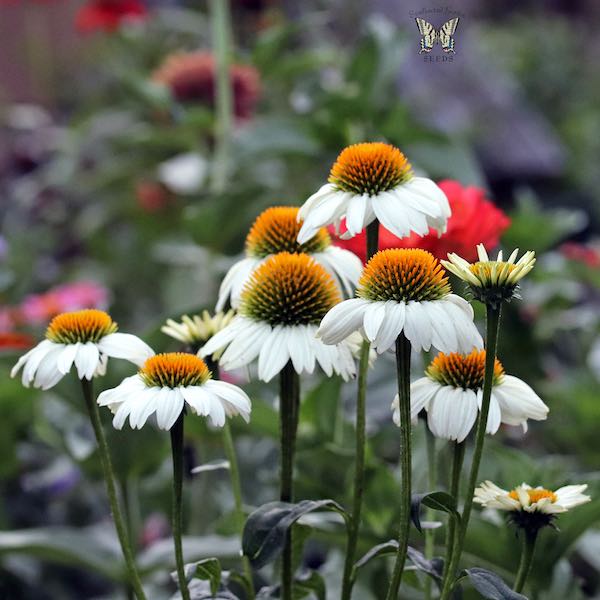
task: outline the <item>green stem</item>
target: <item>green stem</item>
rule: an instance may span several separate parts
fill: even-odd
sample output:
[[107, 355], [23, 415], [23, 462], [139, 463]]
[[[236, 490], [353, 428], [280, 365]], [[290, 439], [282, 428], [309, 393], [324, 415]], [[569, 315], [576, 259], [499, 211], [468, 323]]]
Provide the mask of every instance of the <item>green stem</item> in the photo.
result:
[[[344, 567], [341, 600], [347, 600], [351, 598], [355, 575], [354, 566], [361, 520], [361, 513], [364, 488], [364, 476], [366, 433], [366, 394], [370, 349], [370, 343], [366, 340], [362, 343], [359, 366], [356, 415], [355, 468], [354, 477], [353, 507], [348, 530], [347, 548]], [[379, 222], [376, 218], [366, 229], [366, 252], [367, 262], [378, 250], [379, 228]]]
[[[428, 428], [426, 420], [423, 421], [425, 432], [428, 469], [428, 490], [435, 490], [437, 486], [437, 470], [436, 441], [435, 437]], [[434, 557], [436, 529], [427, 529], [425, 532], [425, 557], [430, 560]], [[424, 589], [425, 600], [431, 600], [432, 594], [432, 579], [428, 576], [425, 580]], [[426, 520], [433, 521], [435, 517], [435, 512], [432, 508], [427, 508], [426, 513]]]
[[213, 46], [216, 63], [216, 91], [215, 104], [216, 108], [215, 129], [215, 143], [212, 181], [211, 182], [213, 191], [219, 193], [225, 189], [229, 170], [229, 161], [231, 150], [231, 139], [233, 116], [233, 96], [230, 73], [231, 49], [231, 17], [229, 0], [211, 0], [210, 7], [213, 41]]
[[486, 354], [485, 371], [482, 398], [482, 404], [477, 424], [471, 469], [465, 499], [465, 505], [462, 513], [460, 529], [456, 536], [451, 560], [445, 575], [441, 600], [449, 600], [454, 585], [456, 572], [460, 561], [473, 503], [474, 491], [477, 484], [482, 456], [490, 404], [498, 337], [500, 315], [501, 311], [500, 306], [496, 307], [486, 305]]
[[183, 452], [184, 430], [184, 411], [180, 415], [170, 431], [173, 465], [172, 516], [172, 524], [176, 564], [176, 568], [182, 600], [191, 600], [191, 598], [185, 575], [185, 567], [182, 544], [182, 501], [183, 479]]
[[[226, 421], [223, 430], [223, 439], [225, 452], [229, 465], [231, 484], [235, 506], [237, 528], [242, 536], [245, 518], [244, 512], [238, 461], [229, 423]], [[249, 586], [248, 590], [250, 594], [250, 598], [254, 599], [253, 575], [249, 560], [247, 556], [242, 556], [242, 563], [244, 574]]]
[[402, 332], [396, 341], [396, 355], [400, 421], [400, 454], [401, 478], [399, 527], [397, 556], [386, 597], [387, 600], [396, 600], [398, 593], [406, 560], [410, 525], [411, 497], [411, 468], [412, 464], [411, 445], [410, 390], [410, 366], [411, 344]]
[[136, 566], [127, 528], [120, 509], [116, 489], [114, 472], [111, 461], [108, 447], [101, 422], [97, 403], [94, 397], [92, 380], [81, 379], [83, 394], [90, 419], [98, 445], [108, 498], [119, 541], [125, 561], [129, 582], [138, 600], [147, 600], [142, 585]]
[[362, 344], [360, 357], [356, 414], [356, 437], [353, 508], [349, 525], [347, 548], [344, 567], [341, 600], [350, 600], [354, 578], [354, 565], [361, 519], [361, 513], [364, 488], [364, 476], [366, 433], [366, 398], [367, 376], [369, 363], [370, 343], [366, 339]]
[[524, 586], [531, 568], [533, 558], [535, 549], [535, 545], [537, 538], [538, 530], [532, 531], [523, 531], [523, 544], [521, 558], [513, 590], [518, 593], [522, 592]]
[[[238, 461], [230, 426], [227, 420], [223, 429], [223, 439], [225, 454], [229, 464], [230, 481], [233, 495], [236, 515], [236, 525], [241, 537], [243, 535], [243, 531], [245, 519], [240, 474]], [[249, 596], [249, 600], [253, 600], [255, 596], [253, 581], [253, 574], [250, 562], [248, 556], [242, 555], [242, 566], [248, 586], [247, 591]], [[218, 361], [213, 361], [211, 357], [206, 357], [205, 362], [212, 374], [213, 379], [220, 379], [220, 370]]]
[[[465, 443], [454, 442], [453, 447], [453, 457], [451, 473], [450, 493], [455, 500], [458, 508], [459, 490], [460, 480], [465, 451]], [[446, 573], [450, 566], [452, 559], [456, 535], [456, 522], [454, 518], [449, 518], [446, 539], [446, 557], [444, 562], [444, 566]]]
[[[280, 434], [281, 456], [280, 491], [280, 501], [285, 502], [293, 502], [293, 473], [296, 433], [298, 421], [300, 390], [299, 378], [290, 360], [280, 373]], [[292, 600], [293, 567], [292, 562], [292, 536], [290, 530], [287, 535], [282, 557], [281, 596], [282, 600]]]

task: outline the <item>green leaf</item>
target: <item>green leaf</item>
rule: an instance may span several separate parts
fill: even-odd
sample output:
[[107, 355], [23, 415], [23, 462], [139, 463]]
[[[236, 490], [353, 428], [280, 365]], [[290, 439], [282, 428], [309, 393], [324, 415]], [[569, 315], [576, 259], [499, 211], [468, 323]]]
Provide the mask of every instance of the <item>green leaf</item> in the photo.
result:
[[197, 562], [185, 565], [185, 572], [188, 580], [195, 578], [209, 582], [211, 593], [215, 595], [220, 586], [221, 578], [221, 570], [222, 572], [220, 561], [216, 558], [208, 558]]
[[525, 596], [510, 589], [498, 575], [491, 571], [480, 568], [472, 568], [464, 571], [475, 589], [485, 598], [491, 600], [528, 600]]
[[260, 507], [249, 516], [244, 529], [242, 540], [242, 546], [244, 554], [249, 557], [255, 567], [260, 568], [275, 559], [282, 551], [287, 533], [291, 526], [304, 515], [319, 510], [331, 510], [340, 514], [347, 523], [349, 517], [343, 508], [331, 499], [315, 501], [306, 500], [296, 504], [280, 502], [271, 502]]
[[460, 516], [456, 508], [456, 501], [450, 494], [440, 491], [421, 494], [413, 494], [411, 502], [411, 518], [418, 531], [422, 533], [422, 527], [420, 519], [420, 513], [421, 505], [440, 511], [448, 513], [453, 518], [460, 522]]
[[398, 541], [394, 540], [390, 540], [388, 541], [377, 545], [372, 548], [355, 563], [354, 568], [356, 569], [360, 568], [368, 563], [372, 559], [383, 555], [392, 554], [396, 552], [398, 548]]

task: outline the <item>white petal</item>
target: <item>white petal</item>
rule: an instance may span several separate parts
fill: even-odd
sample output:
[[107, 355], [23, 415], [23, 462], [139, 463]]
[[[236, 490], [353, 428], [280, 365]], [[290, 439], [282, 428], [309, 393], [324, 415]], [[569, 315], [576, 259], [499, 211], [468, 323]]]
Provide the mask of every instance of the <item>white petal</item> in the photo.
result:
[[326, 314], [321, 323], [317, 332], [317, 337], [320, 337], [325, 344], [338, 344], [360, 328], [363, 320], [364, 312], [369, 304], [367, 300], [356, 298], [341, 302], [335, 306]]
[[79, 344], [76, 356], [74, 361], [76, 366], [79, 379], [84, 379], [91, 380], [98, 366], [100, 356], [98, 348], [93, 342], [88, 342], [84, 344]]
[[270, 381], [273, 377], [281, 371], [290, 358], [286, 342], [286, 335], [281, 326], [276, 326], [267, 337], [260, 350], [258, 368], [258, 374], [260, 379], [266, 382]]
[[37, 368], [33, 381], [34, 387], [45, 390], [49, 389], [58, 383], [64, 376], [57, 368], [57, 360], [63, 349], [61, 345], [56, 345], [49, 352], [45, 353]]
[[57, 368], [61, 373], [66, 374], [70, 371], [72, 365], [78, 352], [78, 350], [81, 344], [79, 342], [74, 344], [68, 344], [64, 346], [64, 350], [62, 352], [58, 357], [57, 362]]
[[173, 389], [164, 386], [160, 391], [156, 398], [156, 402], [157, 408], [156, 412], [157, 424], [160, 429], [166, 430], [170, 430], [183, 410], [184, 404], [184, 399], [182, 394], [177, 388]]
[[373, 342], [376, 338], [386, 316], [386, 303], [382, 302], [371, 302], [364, 312], [363, 325], [366, 337], [369, 341]]
[[406, 305], [403, 303], [397, 303], [393, 301], [385, 302], [386, 315], [384, 325], [380, 328], [379, 333], [375, 342], [375, 347], [378, 353], [382, 353], [394, 346], [395, 342], [397, 338], [403, 330], [405, 324], [406, 310]]
[[99, 351], [110, 357], [125, 359], [141, 367], [147, 359], [154, 355], [154, 351], [144, 342], [139, 338], [131, 334], [117, 332], [108, 335], [102, 338], [97, 344]]
[[218, 299], [215, 310], [217, 312], [222, 311], [229, 299], [232, 307], [237, 308], [244, 285], [248, 282], [252, 273], [261, 262], [260, 260], [250, 257], [246, 257], [233, 265], [226, 274], [219, 288]]

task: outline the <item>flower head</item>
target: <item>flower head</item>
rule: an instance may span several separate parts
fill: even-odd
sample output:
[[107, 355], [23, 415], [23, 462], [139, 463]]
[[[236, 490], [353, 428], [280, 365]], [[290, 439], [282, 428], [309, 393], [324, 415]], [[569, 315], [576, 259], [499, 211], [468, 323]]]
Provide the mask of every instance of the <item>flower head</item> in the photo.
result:
[[[411, 416], [414, 421], [422, 409], [426, 410], [428, 427], [436, 437], [463, 442], [474, 426], [481, 407], [486, 355], [485, 350], [474, 350], [467, 354], [440, 352], [433, 360], [425, 371], [426, 376], [414, 382], [411, 386]], [[547, 418], [548, 408], [535, 392], [522, 380], [506, 374], [500, 361], [496, 358], [492, 383], [492, 391], [486, 431], [492, 434], [496, 433], [502, 423], [515, 426], [520, 424], [526, 431], [528, 419], [543, 420]], [[392, 403], [394, 421], [399, 424], [399, 414], [398, 395]]]
[[[451, 251], [469, 261], [477, 260], [476, 244], [483, 243], [486, 248], [493, 248], [498, 245], [500, 236], [510, 225], [510, 220], [504, 212], [487, 199], [483, 189], [473, 186], [464, 187], [459, 181], [445, 180], [437, 184], [447, 197], [452, 214], [447, 222], [447, 230], [442, 236], [432, 228], [424, 237], [414, 233], [407, 237], [401, 239], [380, 225], [379, 230], [379, 249], [398, 248], [420, 248], [429, 251], [438, 259], [445, 259]], [[350, 239], [334, 236], [333, 243], [354, 253], [365, 262], [366, 258], [366, 232], [363, 231]], [[333, 225], [329, 230], [333, 234]]]
[[274, 376], [291, 360], [297, 372], [313, 372], [316, 360], [329, 375], [335, 370], [347, 378], [354, 374], [354, 364], [350, 350], [345, 343], [331, 349], [315, 338], [318, 323], [331, 307], [341, 300], [340, 293], [330, 274], [309, 255], [283, 252], [270, 257], [252, 273], [242, 292], [237, 315], [227, 327], [215, 335], [200, 351], [203, 357], [227, 347], [219, 362], [226, 369], [238, 368], [259, 358], [259, 377], [267, 382]]
[[486, 481], [475, 488], [474, 502], [479, 504], [486, 508], [496, 509], [510, 512], [509, 518], [514, 524], [523, 529], [536, 531], [540, 528], [551, 524], [556, 515], [563, 513], [577, 506], [589, 502], [592, 498], [582, 493], [587, 489], [587, 485], [570, 485], [562, 487], [554, 491], [540, 487], [534, 488], [524, 483], [509, 491], [502, 489], [490, 481]]
[[447, 198], [440, 188], [427, 178], [414, 176], [409, 162], [399, 149], [385, 143], [376, 142], [351, 145], [341, 152], [331, 170], [328, 183], [322, 187], [306, 201], [299, 211], [298, 220], [304, 220], [297, 239], [302, 243], [311, 237], [322, 226], [333, 224], [338, 228], [341, 220], [345, 218], [347, 230], [344, 236], [349, 238], [358, 234], [370, 223], [377, 219], [390, 231], [398, 237], [406, 237], [412, 232], [422, 236], [428, 234], [430, 227], [441, 233], [445, 231], [450, 212]]
[[518, 249], [514, 250], [508, 259], [504, 262], [502, 250], [498, 254], [496, 260], [490, 260], [483, 245], [479, 244], [477, 248], [479, 261], [472, 264], [455, 254], [448, 254], [448, 261], [441, 261], [445, 268], [467, 283], [475, 298], [492, 306], [497, 306], [503, 301], [510, 301], [516, 294], [519, 281], [532, 270], [536, 261], [534, 251], [527, 251], [517, 262]]
[[127, 378], [116, 388], [104, 391], [98, 397], [98, 405], [108, 406], [114, 414], [113, 426], [120, 430], [128, 418], [132, 428], [141, 428], [152, 414], [156, 414], [156, 422], [160, 429], [169, 430], [187, 406], [195, 414], [209, 417], [214, 426], [223, 426], [227, 416], [241, 415], [248, 422], [251, 409], [251, 404], [247, 395], [238, 387], [223, 381], [214, 381], [205, 362], [195, 354], [181, 353], [166, 353], [152, 356], [146, 360], [136, 375]]
[[69, 372], [72, 366], [76, 366], [79, 379], [91, 380], [94, 375], [104, 374], [108, 357], [122, 358], [139, 365], [154, 353], [143, 341], [133, 335], [117, 332], [117, 325], [106, 312], [95, 309], [85, 310], [58, 314], [50, 323], [46, 332], [46, 338], [31, 350], [21, 357], [10, 373], [12, 378], [23, 367], [22, 383], [26, 386], [32, 385], [44, 389], [50, 389]]
[[[154, 73], [152, 79], [156, 82], [168, 87], [173, 95], [178, 101], [186, 103], [200, 103], [210, 106], [214, 104], [216, 67], [214, 57], [210, 52], [200, 51], [193, 52], [179, 52], [169, 55]], [[230, 68], [230, 75], [234, 98], [234, 113], [239, 118], [249, 118], [253, 112], [259, 95], [259, 74], [253, 67], [233, 64]]]
[[233, 265], [223, 280], [219, 292], [219, 296], [216, 308], [221, 311], [228, 299], [234, 308], [238, 308], [242, 291], [254, 271], [270, 257], [279, 253], [305, 254], [313, 257], [315, 261], [326, 269], [340, 288], [349, 295], [353, 292], [360, 275], [361, 267], [360, 261], [352, 253], [333, 246], [329, 235], [325, 228], [318, 229], [314, 235], [301, 244], [297, 239], [300, 226], [297, 217], [299, 208], [288, 206], [275, 206], [267, 209], [258, 216], [247, 235], [245, 247], [245, 258]]
[[323, 319], [317, 334], [326, 344], [334, 344], [347, 337], [354, 331], [362, 331], [365, 337], [372, 342], [379, 354], [391, 348], [400, 334], [404, 333], [416, 350], [428, 350], [432, 345], [444, 351], [469, 351], [474, 347], [482, 347], [483, 342], [473, 323], [473, 310], [465, 300], [452, 294], [448, 280], [438, 262], [430, 253], [419, 249], [388, 249], [374, 255], [364, 269], [357, 292], [357, 298], [347, 300], [333, 307]]
[[147, 7], [139, 0], [88, 0], [79, 10], [76, 15], [75, 25], [77, 30], [82, 33], [89, 33], [97, 31], [111, 32], [117, 29], [123, 22], [132, 21], [139, 21], [145, 19], [147, 15]]
[[181, 318], [181, 322], [177, 322], [172, 319], [167, 319], [166, 324], [161, 327], [161, 331], [167, 335], [185, 344], [194, 345], [202, 344], [206, 342], [213, 336], [227, 326], [231, 321], [236, 313], [232, 310], [225, 312], [219, 312], [212, 315], [205, 309], [200, 315], [194, 315], [191, 317], [185, 314]]

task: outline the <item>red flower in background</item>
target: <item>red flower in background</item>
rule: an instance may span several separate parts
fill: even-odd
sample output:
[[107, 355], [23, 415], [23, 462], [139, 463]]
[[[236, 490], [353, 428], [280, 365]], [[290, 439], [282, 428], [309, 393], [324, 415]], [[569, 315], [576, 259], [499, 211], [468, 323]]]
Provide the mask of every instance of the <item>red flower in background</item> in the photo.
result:
[[560, 251], [565, 258], [586, 264], [588, 267], [596, 269], [600, 268], [600, 250], [599, 248], [575, 242], [565, 242], [560, 247]]
[[9, 352], [30, 349], [35, 345], [36, 341], [33, 337], [27, 334], [18, 332], [0, 332], [0, 352]]
[[143, 20], [146, 16], [148, 11], [145, 5], [139, 0], [90, 0], [80, 8], [75, 17], [75, 26], [78, 31], [82, 33], [88, 33], [98, 31], [103, 31], [110, 32], [115, 30], [125, 21]]
[[[209, 52], [197, 51], [188, 53], [180, 52], [169, 55], [152, 75], [153, 81], [167, 86], [175, 98], [181, 102], [197, 102], [212, 106], [214, 102], [216, 66], [214, 56]], [[252, 114], [259, 95], [259, 74], [253, 67], [233, 64], [230, 68], [230, 73], [233, 90], [235, 115], [239, 118], [247, 118]]]
[[[464, 187], [458, 181], [444, 180], [438, 184], [448, 198], [452, 213], [449, 220], [446, 233], [440, 237], [432, 229], [429, 234], [423, 237], [413, 234], [408, 237], [400, 239], [381, 226], [379, 233], [379, 249], [396, 248], [421, 248], [427, 250], [438, 258], [446, 258], [449, 252], [454, 252], [468, 261], [477, 260], [476, 244], [483, 243], [487, 250], [497, 247], [501, 234], [510, 226], [510, 220], [505, 213], [486, 198], [484, 189], [473, 186]], [[365, 244], [365, 231], [347, 241], [337, 238], [330, 227], [335, 244], [356, 253], [364, 262], [366, 257]]]

